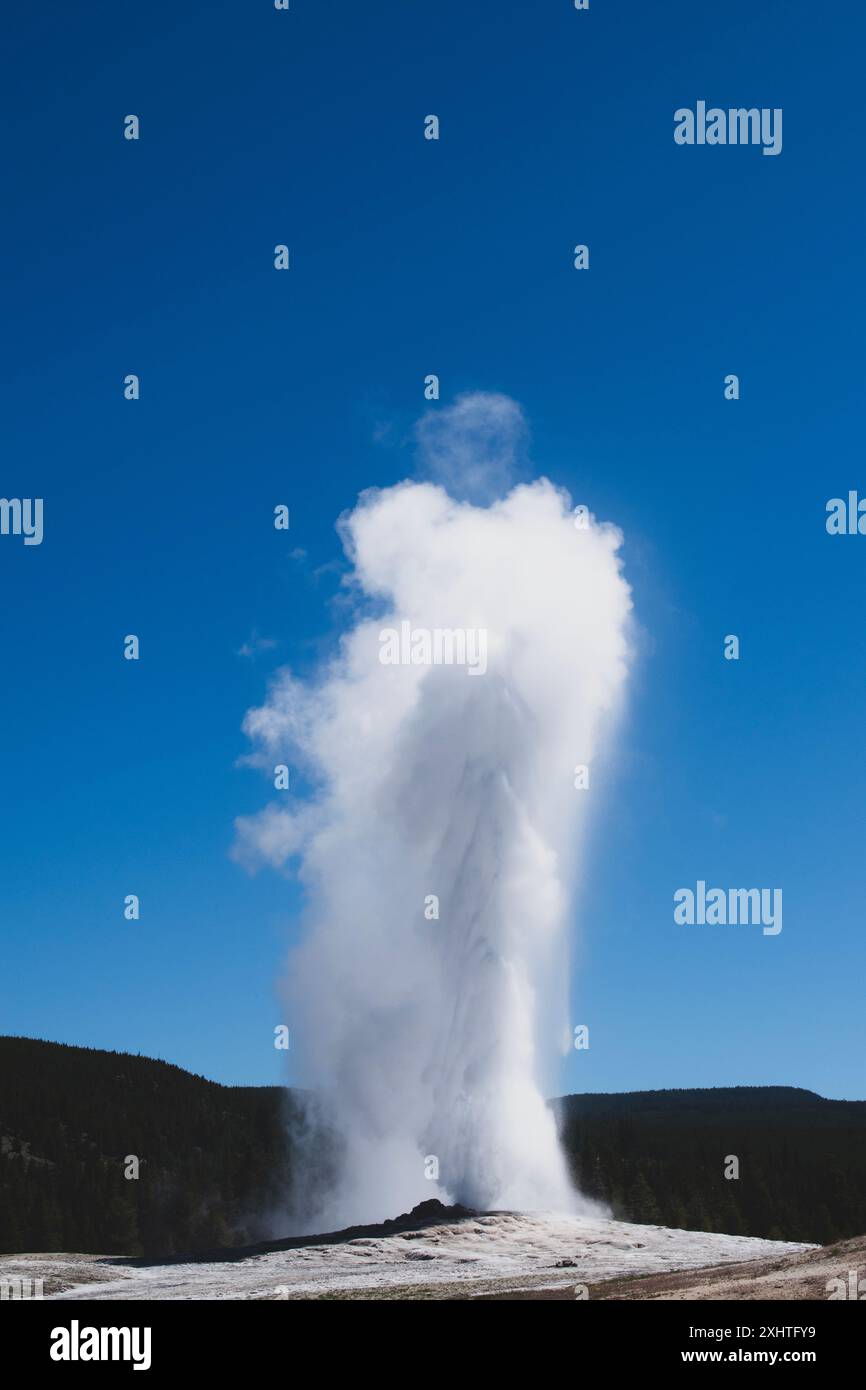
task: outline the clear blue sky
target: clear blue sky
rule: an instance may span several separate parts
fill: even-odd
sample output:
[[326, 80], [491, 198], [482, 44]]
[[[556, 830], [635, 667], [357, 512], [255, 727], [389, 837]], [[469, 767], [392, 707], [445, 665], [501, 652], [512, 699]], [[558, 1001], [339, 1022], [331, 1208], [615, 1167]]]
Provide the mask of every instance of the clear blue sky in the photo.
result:
[[[276, 979], [295, 931], [296, 889], [275, 873], [250, 877], [228, 857], [235, 819], [268, 799], [260, 774], [235, 764], [248, 749], [239, 724], [280, 664], [306, 671], [337, 635], [335, 520], [365, 486], [390, 484], [412, 471], [411, 425], [421, 412], [424, 374], [439, 373], [444, 403], [463, 390], [501, 390], [521, 402], [532, 427], [535, 465], [625, 531], [625, 560], [643, 636], [618, 757], [593, 784], [599, 807], [577, 928], [573, 1020], [590, 1023], [592, 1046], [563, 1067], [563, 1090], [783, 1083], [864, 1098], [865, 537], [827, 537], [825, 501], [866, 485], [864, 458], [863, 9], [792, 0], [734, 4], [546, 2], [294, 0], [285, 14], [266, 1], [88, 4], [19, 7], [4, 35], [4, 496], [45, 498], [45, 541], [37, 548], [0, 536], [3, 867], [0, 1031], [156, 1055], [228, 1083], [278, 1079]], [[676, 928], [671, 894], [701, 878], [720, 885], [783, 887], [784, 930]], [[784, 152], [674, 145], [673, 110], [696, 103], [784, 108]], [[236, 653], [255, 633], [278, 644], [249, 659]], [[141, 662], [120, 659], [125, 633], [141, 634]], [[288, 535], [269, 527], [276, 502], [292, 507]], [[575, 242], [591, 245], [590, 273], [571, 268]], [[123, 401], [122, 379], [140, 373], [142, 400]], [[277, 242], [291, 246], [291, 272], [271, 268]], [[721, 658], [727, 632], [741, 636], [739, 664]], [[142, 921], [124, 922], [122, 900], [140, 894]], [[126, 114], [142, 119], [138, 144], [121, 138]], [[441, 117], [440, 142], [421, 138], [427, 113]], [[722, 382], [739, 373], [742, 399], [725, 402]]]

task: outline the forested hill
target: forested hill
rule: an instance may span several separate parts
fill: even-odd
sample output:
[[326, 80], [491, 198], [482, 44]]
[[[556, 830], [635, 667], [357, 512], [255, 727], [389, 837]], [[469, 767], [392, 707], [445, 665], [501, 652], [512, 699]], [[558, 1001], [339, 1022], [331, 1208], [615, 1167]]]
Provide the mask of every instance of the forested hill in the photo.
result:
[[[41, 1250], [160, 1254], [246, 1242], [271, 1233], [265, 1218], [285, 1199], [290, 1160], [287, 1130], [292, 1094], [277, 1087], [226, 1087], [157, 1059], [14, 1037], [0, 1037], [0, 1251]], [[127, 1156], [141, 1159], [138, 1180], [124, 1177]]]
[[[824, 1243], [866, 1232], [866, 1101], [831, 1101], [806, 1090], [790, 1087], [738, 1087], [695, 1090], [667, 1090], [617, 1094], [573, 1095], [554, 1103], [573, 1174], [581, 1190], [610, 1204], [615, 1215], [640, 1222], [774, 1238]], [[725, 1178], [729, 1155], [737, 1158], [739, 1177]]]
[[[162, 1255], [291, 1234], [282, 1211], [293, 1162], [287, 1127], [296, 1104], [291, 1093], [276, 1087], [226, 1087], [159, 1060], [20, 1038], [0, 1037], [0, 1252], [61, 1250]], [[625, 1219], [701, 1229], [822, 1242], [866, 1233], [866, 1102], [829, 1101], [800, 1089], [767, 1087], [570, 1096], [558, 1102], [569, 1157], [581, 1189], [606, 1201]], [[138, 1180], [124, 1178], [126, 1159], [133, 1154], [141, 1161]], [[739, 1157], [740, 1178], [724, 1179], [726, 1156]], [[324, 1152], [314, 1160], [318, 1170], [329, 1166]]]

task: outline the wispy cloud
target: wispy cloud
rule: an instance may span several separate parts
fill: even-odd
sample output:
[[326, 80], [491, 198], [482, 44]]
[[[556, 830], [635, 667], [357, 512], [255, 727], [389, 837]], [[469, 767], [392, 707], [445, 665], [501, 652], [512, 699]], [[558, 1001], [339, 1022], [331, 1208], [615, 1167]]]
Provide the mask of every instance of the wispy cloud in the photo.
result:
[[454, 499], [488, 503], [504, 495], [517, 480], [524, 468], [528, 431], [524, 414], [518, 403], [502, 393], [473, 392], [460, 395], [451, 406], [430, 408], [416, 425], [419, 474], [440, 483]]
[[249, 659], [254, 659], [258, 656], [273, 650], [279, 646], [277, 639], [262, 637], [254, 630], [248, 639], [236, 651], [237, 656]]

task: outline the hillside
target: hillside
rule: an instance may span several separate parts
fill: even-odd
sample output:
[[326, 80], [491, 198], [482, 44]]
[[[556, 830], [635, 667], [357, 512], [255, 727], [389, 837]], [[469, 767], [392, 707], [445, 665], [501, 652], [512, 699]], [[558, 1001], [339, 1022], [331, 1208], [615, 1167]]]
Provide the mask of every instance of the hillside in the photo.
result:
[[[64, 1250], [113, 1254], [163, 1255], [248, 1244], [289, 1230], [282, 1212], [294, 1161], [287, 1128], [295, 1103], [291, 1093], [276, 1087], [226, 1087], [154, 1059], [21, 1038], [0, 1037], [0, 1252]], [[556, 1102], [573, 1171], [583, 1190], [611, 1204], [620, 1219], [738, 1235], [821, 1243], [862, 1234], [866, 1227], [866, 1102], [830, 1101], [800, 1089], [767, 1087], [571, 1096]], [[728, 1153], [740, 1157], [740, 1180], [725, 1181], [722, 1167]], [[124, 1179], [124, 1161], [129, 1154], [142, 1160], [137, 1182]], [[326, 1147], [316, 1147], [316, 1168], [325, 1167]]]
[[[14, 1037], [0, 1037], [0, 1251], [35, 1249], [97, 1251], [108, 1253], [161, 1253], [240, 1243], [269, 1232], [260, 1214], [281, 1201], [289, 1178], [289, 1149], [285, 1122], [291, 1113], [291, 1095], [277, 1087], [225, 1087], [159, 1060]], [[129, 1154], [142, 1160], [138, 1181], [124, 1178], [124, 1161]]]
[[[577, 1095], [555, 1102], [573, 1174], [582, 1191], [610, 1204], [614, 1214], [624, 1219], [688, 1228], [823, 1244], [862, 1234], [866, 1228], [866, 1102], [828, 1100], [806, 1090], [789, 1087], [742, 1087], [699, 1090], [665, 1090], [613, 1095]], [[739, 1179], [723, 1177], [727, 1155], [739, 1158]]]

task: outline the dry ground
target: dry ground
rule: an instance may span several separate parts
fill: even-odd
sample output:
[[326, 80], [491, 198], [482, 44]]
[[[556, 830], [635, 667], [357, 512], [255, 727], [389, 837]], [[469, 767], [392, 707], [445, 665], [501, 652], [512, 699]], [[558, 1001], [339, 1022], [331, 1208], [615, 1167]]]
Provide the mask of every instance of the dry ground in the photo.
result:
[[[866, 1302], [866, 1236], [775, 1258], [761, 1258], [736, 1264], [712, 1266], [703, 1269], [608, 1280], [588, 1286], [588, 1297], [595, 1300], [658, 1301], [732, 1301], [785, 1300], [827, 1301], [840, 1287], [832, 1281], [840, 1279], [846, 1291], [856, 1286]], [[556, 1288], [522, 1288], [473, 1295], [488, 1300], [552, 1300], [575, 1299], [574, 1285]]]

